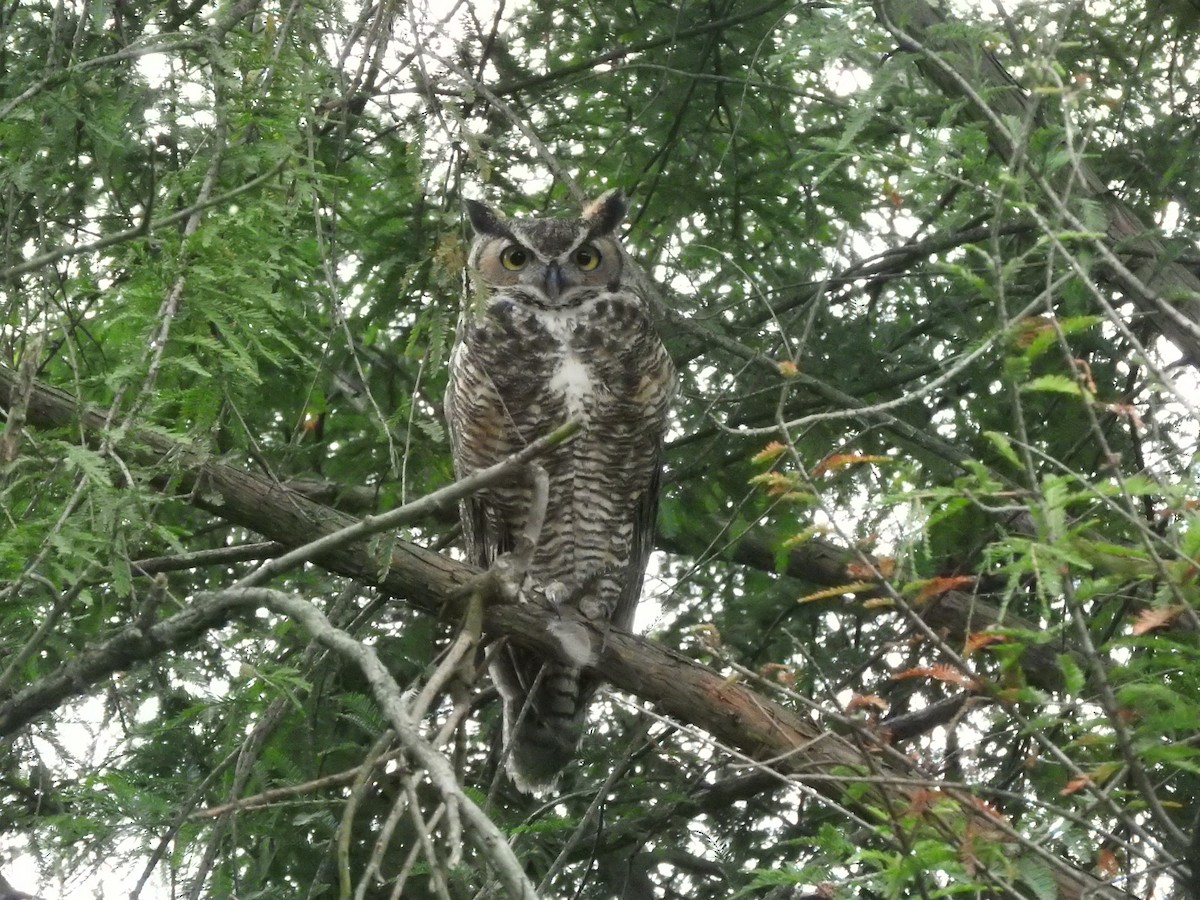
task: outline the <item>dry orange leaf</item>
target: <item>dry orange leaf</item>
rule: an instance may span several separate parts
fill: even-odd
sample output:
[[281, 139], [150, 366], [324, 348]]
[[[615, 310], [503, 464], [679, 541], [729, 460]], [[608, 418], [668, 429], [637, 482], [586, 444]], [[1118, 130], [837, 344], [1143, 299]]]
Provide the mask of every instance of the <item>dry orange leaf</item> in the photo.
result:
[[895, 559], [890, 557], [881, 557], [869, 563], [849, 562], [845, 568], [846, 573], [850, 578], [863, 579], [877, 578], [877, 574], [886, 578], [895, 573]]
[[846, 706], [846, 712], [851, 712], [861, 708], [865, 708], [878, 711], [885, 711], [888, 706], [887, 701], [875, 694], [864, 695], [855, 693]]
[[973, 689], [978, 687], [978, 681], [973, 677], [964, 673], [952, 666], [944, 664], [936, 664], [931, 666], [914, 667], [900, 672], [891, 677], [896, 680], [917, 677], [926, 677], [967, 688]]
[[1132, 635], [1141, 635], [1165, 626], [1174, 620], [1184, 609], [1184, 605], [1172, 605], [1165, 607], [1154, 607], [1143, 609], [1136, 618], [1132, 628]]
[[995, 632], [972, 632], [967, 638], [964, 649], [964, 656], [969, 656], [975, 651], [996, 643], [1004, 643], [1009, 641], [1009, 636]]
[[1105, 848], [1101, 848], [1097, 855], [1096, 866], [1099, 873], [1103, 878], [1110, 879], [1115, 878], [1120, 872], [1120, 867], [1119, 862], [1115, 854], [1111, 849]]
[[1070, 780], [1060, 791], [1060, 796], [1066, 796], [1077, 792], [1088, 786], [1092, 780], [1085, 775]]
[[763, 449], [751, 457], [751, 462], [758, 464], [763, 464], [772, 461], [782, 454], [787, 448], [781, 441], [772, 441], [766, 445]]
[[1059, 793], [1064, 796], [1077, 792], [1087, 786], [1095, 784], [1103, 784], [1122, 768], [1121, 764], [1115, 761], [1110, 761], [1095, 766], [1086, 773], [1071, 779]]
[[1079, 370], [1076, 377], [1093, 396], [1099, 392], [1092, 375], [1090, 363], [1086, 360], [1081, 358], [1075, 358], [1072, 361]]
[[945, 796], [941, 791], [922, 787], [914, 790], [910, 796], [910, 805], [903, 815], [920, 817], [931, 808], [936, 802]]
[[1099, 407], [1117, 416], [1123, 416], [1129, 419], [1139, 429], [1144, 427], [1144, 426], [1136, 407], [1131, 404], [1115, 403], [1098, 403]]
[[1133, 708], [1127, 707], [1119, 707], [1117, 710], [1117, 717], [1120, 722], [1127, 725], [1137, 722], [1141, 717], [1141, 713]]
[[773, 680], [790, 688], [794, 686], [795, 682], [795, 675], [793, 669], [789, 666], [778, 663], [767, 663], [760, 667], [759, 673], [764, 679]]
[[922, 602], [955, 589], [974, 584], [975, 580], [973, 576], [942, 576], [920, 582], [921, 586], [916, 596], [916, 602]]
[[763, 485], [769, 495], [774, 496], [792, 492], [796, 486], [794, 478], [781, 472], [767, 472], [755, 476], [749, 479], [749, 483]]
[[1014, 337], [1014, 341], [1018, 346], [1027, 347], [1032, 344], [1038, 335], [1053, 328], [1053, 320], [1046, 316], [1040, 315], [1023, 318], [1016, 326]]
[[816, 464], [810, 474], [814, 477], [827, 472], [857, 464], [890, 462], [890, 458], [886, 456], [850, 453], [842, 453], [840, 454], [830, 454]]
[[865, 579], [874, 577], [874, 567], [870, 565], [857, 562], [849, 562], [845, 568], [846, 573], [850, 578]]
[[855, 582], [843, 585], [827, 588], [801, 597], [797, 602], [804, 603], [840, 596], [846, 594], [853, 594], [875, 588], [877, 586], [870, 582]]

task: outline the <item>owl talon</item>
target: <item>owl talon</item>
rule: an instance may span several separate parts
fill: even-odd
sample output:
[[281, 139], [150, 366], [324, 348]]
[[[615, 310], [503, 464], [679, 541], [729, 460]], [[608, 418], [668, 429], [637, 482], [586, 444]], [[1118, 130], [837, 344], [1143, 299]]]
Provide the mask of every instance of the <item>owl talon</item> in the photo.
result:
[[560, 581], [554, 581], [544, 586], [544, 592], [545, 598], [552, 607], [557, 608], [561, 606], [565, 603], [569, 603], [575, 594], [569, 589], [567, 585]]
[[498, 601], [509, 604], [522, 602], [525, 598], [526, 566], [510, 552], [498, 556], [487, 570], [464, 586], [463, 593], [480, 596], [486, 602]]
[[599, 651], [599, 655], [603, 655], [603, 654], [607, 648], [607, 643], [611, 629], [611, 620], [606, 620], [601, 627], [601, 631]]
[[605, 597], [609, 592], [603, 583], [604, 579], [621, 575], [620, 567], [609, 566], [595, 571], [583, 579], [582, 583], [569, 589], [560, 583], [556, 582], [561, 592], [553, 599], [556, 604], [576, 609], [589, 621], [609, 622], [614, 612], [612, 603], [600, 598]]

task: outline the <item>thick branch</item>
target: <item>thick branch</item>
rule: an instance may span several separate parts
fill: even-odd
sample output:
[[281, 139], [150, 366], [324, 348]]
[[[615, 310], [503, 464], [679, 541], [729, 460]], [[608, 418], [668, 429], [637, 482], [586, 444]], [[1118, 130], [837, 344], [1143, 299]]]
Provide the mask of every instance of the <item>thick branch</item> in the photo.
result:
[[83, 650], [53, 673], [29, 685], [0, 704], [0, 735], [8, 736], [31, 721], [55, 708], [67, 698], [80, 693], [116, 672], [129, 668], [135, 663], [153, 658], [165, 652], [186, 647], [210, 630], [226, 623], [241, 604], [235, 598], [219, 597], [193, 606], [144, 629], [129, 624], [107, 640]]
[[3, 875], [0, 875], [0, 900], [40, 900], [33, 895], [22, 892], [16, 889], [5, 879]]

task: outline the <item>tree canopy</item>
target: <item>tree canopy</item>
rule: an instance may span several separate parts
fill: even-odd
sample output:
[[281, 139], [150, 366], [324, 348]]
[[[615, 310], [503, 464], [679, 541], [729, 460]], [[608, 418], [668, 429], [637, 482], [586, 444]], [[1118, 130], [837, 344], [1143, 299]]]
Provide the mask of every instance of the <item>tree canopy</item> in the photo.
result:
[[[932, 7], [926, 0], [792, 3], [770, 0], [419, 4], [12, 0], [0, 9], [0, 883], [45, 896], [212, 897], [1030, 898], [1200, 897], [1200, 166], [1200, 6], [1193, 0]], [[454, 484], [441, 407], [469, 236], [462, 199], [480, 198], [513, 215], [572, 210], [611, 187], [632, 198], [626, 242], [644, 270], [661, 333], [681, 373], [639, 635], [592, 633], [597, 671], [608, 683], [577, 761], [552, 793], [523, 795], [502, 776], [498, 703], [481, 660], [498, 639], [554, 650], [548, 609], [495, 597], [485, 576], [461, 562], [455, 501], [480, 483]], [[540, 448], [482, 478], [511, 476]]]

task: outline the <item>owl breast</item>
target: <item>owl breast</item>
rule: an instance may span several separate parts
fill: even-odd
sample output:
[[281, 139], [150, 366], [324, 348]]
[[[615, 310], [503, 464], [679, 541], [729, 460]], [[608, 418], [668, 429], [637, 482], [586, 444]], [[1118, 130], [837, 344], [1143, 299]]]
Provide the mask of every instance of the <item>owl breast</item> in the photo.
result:
[[586, 421], [590, 405], [589, 400], [592, 393], [596, 388], [588, 368], [578, 356], [571, 354], [562, 360], [547, 386], [551, 397], [561, 397], [569, 418], [576, 421]]
[[[569, 309], [546, 309], [518, 302], [504, 295], [491, 300], [471, 326], [462, 349], [487, 375], [494, 386], [495, 412], [508, 417], [512, 438], [523, 445], [568, 419], [579, 422], [585, 433], [594, 425], [605, 427], [664, 413], [672, 375], [664, 352], [650, 352], [660, 345], [636, 298], [622, 293], [602, 292]], [[655, 386], [661, 387], [661, 403], [655, 403]]]
[[[469, 413], [462, 417], [459, 456], [473, 470], [495, 463], [571, 419], [581, 426], [579, 434], [541, 459], [551, 479], [546, 525], [530, 573], [542, 585], [559, 585], [559, 594], [578, 597], [585, 583], [588, 588], [581, 609], [590, 616], [611, 616], [622, 604], [619, 599], [632, 590], [622, 569], [635, 553], [634, 533], [657, 475], [666, 414], [675, 381], [672, 364], [634, 294], [600, 291], [569, 309], [546, 309], [503, 294], [492, 299], [469, 321], [453, 362], [452, 402]], [[512, 535], [520, 529], [530, 502], [527, 485], [514, 483], [490, 489], [483, 496], [488, 534]], [[489, 557], [508, 548], [495, 545]], [[486, 566], [491, 558], [475, 560]]]

